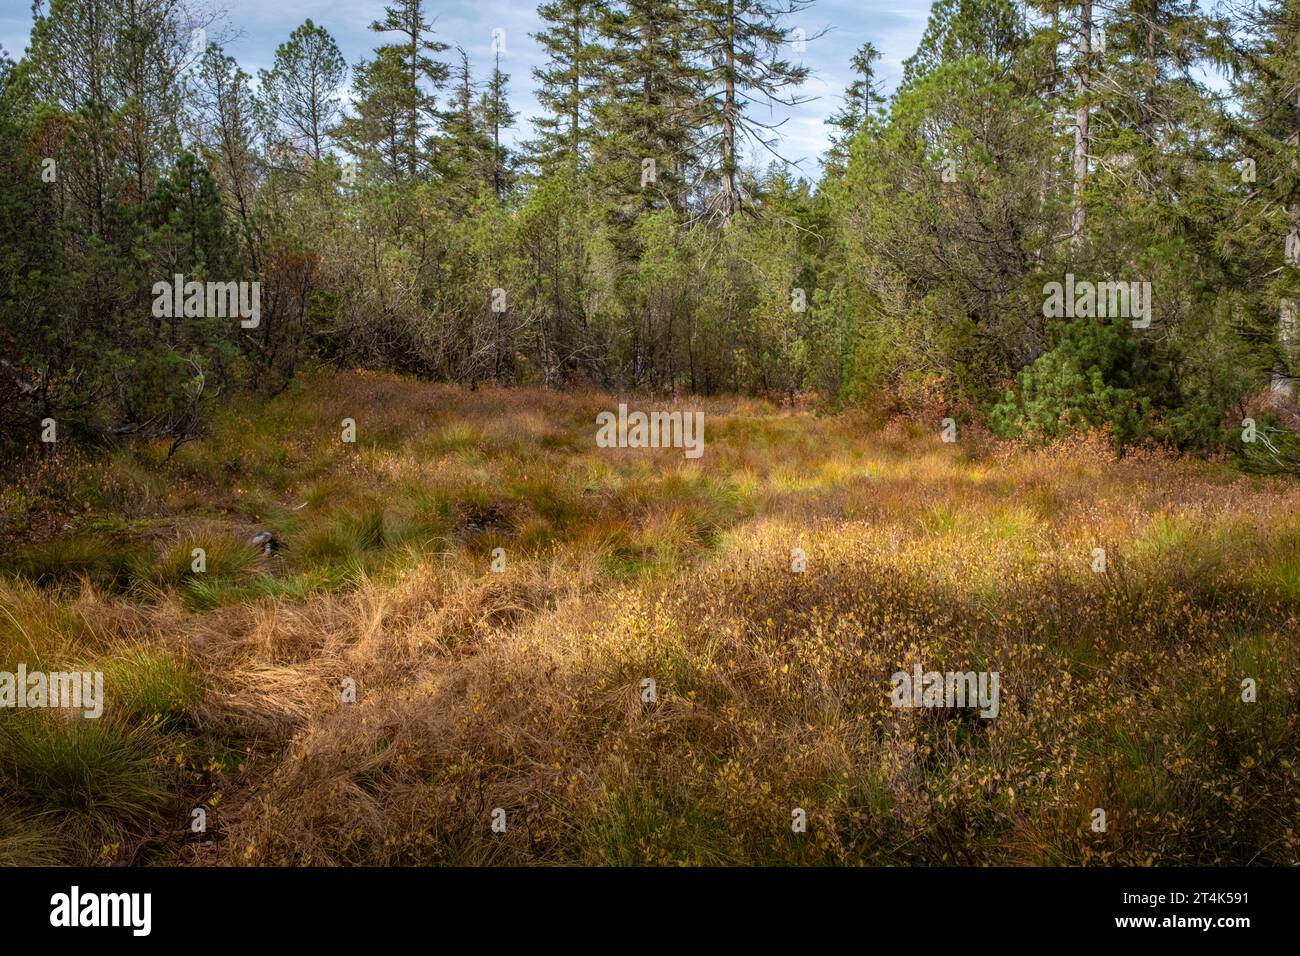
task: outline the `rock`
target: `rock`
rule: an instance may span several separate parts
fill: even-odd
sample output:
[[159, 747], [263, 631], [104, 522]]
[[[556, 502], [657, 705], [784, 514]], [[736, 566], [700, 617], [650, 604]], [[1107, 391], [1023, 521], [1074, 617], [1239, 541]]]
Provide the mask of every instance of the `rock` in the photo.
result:
[[254, 535], [250, 542], [253, 545], [262, 549], [263, 555], [269, 556], [278, 548], [279, 544], [273, 533], [266, 531], [261, 531]]

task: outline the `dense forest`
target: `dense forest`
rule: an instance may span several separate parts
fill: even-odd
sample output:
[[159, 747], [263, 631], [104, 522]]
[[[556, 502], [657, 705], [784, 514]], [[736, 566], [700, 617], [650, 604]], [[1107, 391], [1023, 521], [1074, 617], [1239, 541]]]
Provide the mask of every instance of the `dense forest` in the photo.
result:
[[[1119, 445], [1148, 440], [1195, 452], [1230, 448], [1278, 468], [1300, 460], [1291, 443], [1300, 283], [1300, 1], [1278, 0], [1208, 13], [1185, 1], [939, 0], [895, 91], [881, 90], [878, 50], [863, 36], [817, 183], [792, 174], [770, 106], [799, 107], [806, 76], [791, 24], [808, 0], [551, 0], [539, 8], [546, 63], [530, 77], [544, 110], [517, 149], [502, 134], [519, 123], [501, 56], [478, 64], [432, 26], [427, 0], [396, 0], [374, 24], [372, 54], [348, 65], [325, 25], [306, 20], [279, 45], [272, 67], [251, 77], [215, 40], [214, 16], [181, 0], [37, 0], [30, 44], [21, 60], [0, 62], [0, 431], [11, 451], [56, 433], [101, 445], [131, 437], [181, 444], [200, 434], [218, 404], [279, 391], [308, 364], [384, 369], [450, 382], [582, 386], [660, 394], [742, 393], [919, 412], [987, 424], [997, 435], [1041, 440], [1101, 428]], [[254, 313], [212, 308], [211, 283], [256, 283]], [[200, 297], [163, 290], [174, 279], [210, 290]], [[1239, 442], [1244, 420], [1257, 423], [1263, 442]]]

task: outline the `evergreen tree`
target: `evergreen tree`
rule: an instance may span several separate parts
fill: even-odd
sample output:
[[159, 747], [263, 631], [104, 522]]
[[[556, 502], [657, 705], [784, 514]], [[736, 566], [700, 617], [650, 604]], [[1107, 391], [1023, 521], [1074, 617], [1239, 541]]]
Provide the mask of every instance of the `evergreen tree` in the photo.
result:
[[596, 107], [595, 170], [613, 220], [627, 223], [648, 209], [669, 207], [682, 214], [686, 210], [690, 175], [698, 161], [699, 133], [706, 119], [702, 103], [702, 73], [691, 61], [694, 21], [676, 0], [629, 0], [620, 7], [606, 10], [599, 24], [603, 44], [600, 98]]
[[592, 109], [599, 87], [600, 48], [596, 38], [598, 26], [608, 14], [607, 0], [551, 0], [538, 6], [538, 14], [548, 26], [532, 36], [546, 52], [546, 65], [533, 69], [533, 76], [538, 83], [537, 100], [548, 112], [532, 120], [538, 137], [527, 145], [531, 163], [544, 173], [572, 158], [584, 166], [589, 157], [592, 134]]
[[222, 188], [221, 193], [237, 226], [253, 274], [260, 273], [261, 236], [256, 216], [259, 159], [256, 153], [254, 122], [256, 110], [255, 98], [248, 85], [249, 76], [214, 43], [209, 45], [198, 65], [190, 85], [195, 114], [196, 140], [206, 165]]
[[335, 42], [328, 32], [308, 19], [292, 32], [288, 40], [277, 48], [272, 69], [259, 72], [260, 94], [264, 111], [272, 126], [272, 136], [294, 153], [321, 163], [328, 145], [329, 132], [335, 125], [341, 109], [339, 91], [346, 72], [345, 62]]
[[1234, 224], [1241, 257], [1246, 258], [1251, 287], [1261, 293], [1260, 309], [1276, 314], [1276, 346], [1269, 359], [1271, 400], [1285, 414], [1289, 427], [1300, 425], [1294, 406], [1300, 363], [1296, 326], [1300, 319], [1300, 52], [1300, 4], [1293, 0], [1273, 0], [1267, 3], [1238, 10], [1235, 21], [1225, 20], [1218, 25], [1225, 44], [1223, 56], [1233, 71], [1233, 92], [1244, 108], [1244, 117], [1228, 114], [1227, 130], [1238, 151], [1237, 168], [1252, 197], [1245, 220]]
[[437, 115], [436, 92], [448, 79], [448, 67], [434, 57], [449, 48], [445, 43], [433, 39], [433, 27], [425, 18], [423, 0], [400, 0], [395, 6], [386, 6], [384, 19], [372, 22], [370, 29], [380, 34], [397, 33], [402, 42], [380, 45], [373, 59], [357, 65], [354, 86], [357, 114], [346, 122], [342, 134], [362, 158], [378, 158], [386, 165], [389, 178], [415, 179], [424, 175], [429, 165], [428, 147]]
[[846, 89], [842, 107], [827, 119], [826, 123], [834, 127], [824, 166], [828, 176], [841, 175], [848, 159], [852, 140], [869, 122], [874, 113], [883, 113], [885, 98], [876, 79], [876, 64], [881, 54], [869, 41], [854, 54], [851, 63], [855, 78]]
[[516, 114], [509, 107], [507, 96], [508, 75], [501, 70], [499, 50], [495, 56], [493, 69], [482, 94], [479, 110], [483, 129], [491, 137], [490, 176], [493, 193], [499, 201], [504, 198], [513, 181], [513, 170], [509, 150], [502, 143], [502, 131], [513, 126]]
[[781, 48], [788, 39], [784, 21], [807, 8], [812, 0], [700, 0], [694, 12], [695, 28], [701, 37], [699, 51], [702, 61], [702, 79], [708, 91], [706, 102], [716, 129], [705, 145], [716, 156], [722, 216], [729, 219], [743, 207], [744, 198], [739, 176], [741, 147], [746, 143], [762, 148], [777, 155], [775, 130], [780, 124], [759, 119], [751, 109], [756, 106], [795, 106], [808, 100], [794, 92], [809, 75], [808, 68], [782, 57]]
[[496, 189], [496, 149], [491, 128], [487, 126], [482, 93], [473, 79], [468, 53], [457, 47], [457, 61], [451, 72], [451, 86], [445, 108], [439, 112], [440, 133], [436, 141], [436, 169], [444, 185], [451, 188], [460, 198], [455, 202], [462, 211], [468, 208], [484, 189]]

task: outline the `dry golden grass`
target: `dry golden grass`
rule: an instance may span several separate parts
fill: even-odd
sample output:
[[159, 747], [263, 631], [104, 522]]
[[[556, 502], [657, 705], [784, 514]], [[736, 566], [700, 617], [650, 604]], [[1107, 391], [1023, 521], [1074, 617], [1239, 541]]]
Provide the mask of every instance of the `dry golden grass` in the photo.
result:
[[[1094, 442], [1031, 452], [972, 435], [946, 446], [935, 423], [895, 422], [881, 430], [848, 416], [822, 418], [741, 401], [706, 401], [705, 455], [596, 448], [594, 414], [619, 400], [594, 394], [452, 389], [366, 373], [313, 377], [268, 406], [232, 416], [162, 469], [149, 449], [68, 467], [31, 506], [80, 545], [52, 551], [38, 533], [11, 557], [13, 576], [75, 557], [82, 575], [45, 573], [39, 588], [12, 576], [0, 583], [0, 654], [50, 668], [165, 657], [176, 668], [145, 667], [130, 700], [162, 700], [168, 721], [107, 713], [135, 753], [151, 754], [166, 795], [147, 817], [55, 835], [61, 859], [209, 864], [857, 863], [1060, 864], [1295, 863], [1300, 856], [1300, 646], [1300, 488], [1288, 480], [1241, 477], [1224, 465], [1136, 455], [1118, 462]], [[1002, 677], [1001, 715], [984, 721], [970, 711], [891, 708], [889, 674], [917, 662], [929, 670], [996, 670]], [[214, 582], [187, 580], [175, 550], [200, 540], [240, 542], [260, 526], [274, 528], [286, 547], [271, 559], [229, 560]], [[0, 800], [0, 859], [41, 862], [24, 831], [72, 816], [17, 788]], [[95, 540], [136, 555], [119, 568], [95, 559]], [[208, 832], [189, 833], [190, 809], [208, 808]], [[357, 445], [338, 442], [338, 422], [356, 419]], [[1257, 703], [1239, 700], [1243, 677], [1259, 682]], [[0, 741], [0, 772], [24, 779]], [[793, 808], [807, 811], [808, 832], [791, 832]], [[1107, 549], [1107, 573], [1090, 570], [1095, 547]], [[494, 547], [506, 549], [506, 572], [489, 570]], [[1106, 833], [1090, 829], [1093, 808], [1106, 809]], [[807, 552], [806, 572], [790, 571], [794, 547]], [[343, 680], [355, 681], [356, 703], [342, 701]], [[506, 832], [492, 830], [494, 809], [505, 810]], [[87, 486], [106, 490], [79, 511]]]

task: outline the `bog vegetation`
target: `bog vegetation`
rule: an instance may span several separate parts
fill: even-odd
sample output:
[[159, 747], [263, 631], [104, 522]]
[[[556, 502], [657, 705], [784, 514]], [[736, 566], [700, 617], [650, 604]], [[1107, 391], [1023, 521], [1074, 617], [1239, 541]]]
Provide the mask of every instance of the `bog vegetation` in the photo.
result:
[[[99, 721], [43, 711], [8, 711], [0, 722], [0, 859], [10, 862], [294, 864], [393, 863], [776, 863], [1293, 864], [1300, 856], [1300, 644], [1300, 491], [1289, 478], [1245, 476], [1228, 463], [1195, 463], [1148, 451], [1118, 459], [1099, 439], [1029, 451], [970, 432], [954, 444], [903, 418], [884, 425], [731, 399], [705, 401], [708, 452], [694, 461], [675, 449], [597, 448], [594, 419], [612, 396], [484, 387], [475, 392], [376, 373], [313, 373], [255, 412], [230, 410], [168, 460], [165, 441], [91, 460], [49, 459], [37, 482], [9, 487], [2, 505], [22, 543], [0, 575], [0, 669], [103, 670], [107, 705]], [[893, 708], [890, 675], [914, 667], [999, 672], [1002, 698], [995, 721], [970, 711]], [[247, 542], [263, 527], [281, 543], [269, 556]], [[337, 440], [345, 412], [359, 424], [355, 445]], [[191, 572], [194, 548], [207, 551], [207, 572]], [[807, 832], [791, 831], [793, 810], [807, 813]], [[1106, 832], [1093, 831], [1095, 808], [1106, 810]], [[1242, 702], [1247, 677], [1259, 688], [1254, 703]]]
[[[791, 40], [802, 0], [554, 0], [543, 5], [534, 134], [510, 149], [509, 57], [474, 64], [419, 0], [397, 0], [373, 26], [375, 49], [349, 67], [324, 24], [305, 21], [254, 79], [224, 50], [222, 21], [176, 0], [38, 1], [29, 50], [0, 66], [0, 670], [102, 670], [108, 699], [99, 721], [28, 709], [0, 712], [0, 863], [1295, 863], [1299, 857], [1300, 585], [1294, 330], [1300, 289], [1300, 17], [1297, 0], [1205, 12], [1185, 0], [939, 0], [895, 91], [881, 91], [875, 46], [863, 43], [816, 183], [792, 174], [767, 106], [798, 103], [807, 72]], [[890, 674], [924, 667], [1001, 674], [1000, 716], [890, 707]], [[705, 412], [706, 450], [599, 447], [595, 421], [626, 401]], [[1044, 304], [1051, 285], [1150, 289], [1142, 316]], [[196, 306], [155, 310], [156, 286], [177, 278], [258, 301], [257, 318]]]

